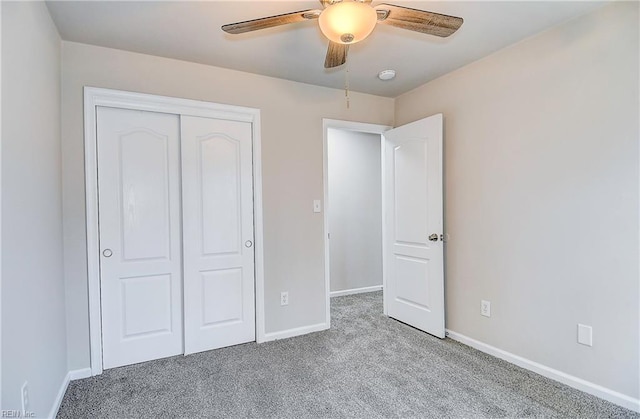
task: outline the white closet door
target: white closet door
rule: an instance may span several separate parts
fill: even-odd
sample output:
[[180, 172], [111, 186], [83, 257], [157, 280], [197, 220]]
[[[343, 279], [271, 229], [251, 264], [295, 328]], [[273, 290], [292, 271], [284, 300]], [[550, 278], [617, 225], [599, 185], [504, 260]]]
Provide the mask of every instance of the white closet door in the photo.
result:
[[100, 256], [103, 363], [105, 369], [183, 353], [180, 205], [179, 115], [99, 107], [97, 115]]
[[247, 342], [255, 340], [253, 191], [252, 186], [252, 128], [250, 123], [187, 116], [183, 116], [181, 127], [182, 138], [183, 200], [185, 354], [203, 351]]

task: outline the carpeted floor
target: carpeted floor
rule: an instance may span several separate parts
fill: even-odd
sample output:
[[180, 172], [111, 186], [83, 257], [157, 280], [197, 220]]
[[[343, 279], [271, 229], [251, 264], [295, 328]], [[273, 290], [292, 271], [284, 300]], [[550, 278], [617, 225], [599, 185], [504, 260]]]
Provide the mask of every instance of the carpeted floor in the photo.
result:
[[253, 343], [183, 357], [179, 356], [105, 371], [102, 376], [71, 382], [59, 412], [58, 418], [194, 417], [315, 418], [479, 418], [483, 417], [616, 418], [640, 418], [637, 414], [482, 353], [448, 339], [440, 340], [382, 315], [382, 293], [376, 293], [332, 298], [332, 330], [258, 345]]

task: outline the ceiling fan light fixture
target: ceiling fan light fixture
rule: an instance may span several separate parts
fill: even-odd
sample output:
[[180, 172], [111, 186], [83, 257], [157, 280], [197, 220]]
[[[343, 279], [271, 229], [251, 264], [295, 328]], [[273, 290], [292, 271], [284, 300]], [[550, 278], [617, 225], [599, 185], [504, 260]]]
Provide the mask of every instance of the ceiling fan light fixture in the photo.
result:
[[352, 44], [360, 41], [366, 38], [373, 30], [377, 22], [377, 13], [370, 5], [357, 0], [345, 0], [338, 3], [332, 4], [322, 11], [319, 17], [319, 25], [322, 32], [328, 39], [334, 42], [342, 44]]

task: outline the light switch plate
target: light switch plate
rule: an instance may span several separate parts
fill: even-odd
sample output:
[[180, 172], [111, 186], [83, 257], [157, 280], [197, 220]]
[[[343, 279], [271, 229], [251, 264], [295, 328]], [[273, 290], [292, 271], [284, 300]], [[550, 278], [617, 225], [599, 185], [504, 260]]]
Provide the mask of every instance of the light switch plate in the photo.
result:
[[321, 201], [319, 200], [314, 200], [313, 203], [313, 212], [316, 213], [320, 213], [321, 211]]

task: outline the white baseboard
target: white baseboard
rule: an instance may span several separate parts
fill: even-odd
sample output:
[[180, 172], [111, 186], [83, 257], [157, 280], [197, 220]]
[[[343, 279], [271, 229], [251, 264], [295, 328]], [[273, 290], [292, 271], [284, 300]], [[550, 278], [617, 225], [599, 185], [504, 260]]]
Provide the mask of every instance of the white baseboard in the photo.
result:
[[84, 378], [91, 377], [91, 368], [83, 368], [85, 369], [73, 370], [68, 372], [62, 382], [57, 395], [52, 406], [47, 418], [52, 419], [56, 417], [62, 402], [70, 381]]
[[298, 336], [303, 335], [310, 333], [329, 329], [329, 325], [325, 323], [321, 323], [313, 325], [290, 329], [278, 332], [266, 333], [261, 343]]
[[67, 373], [64, 378], [62, 382], [57, 395], [52, 406], [47, 418], [52, 419], [56, 418], [59, 409], [69, 384], [70, 380], [70, 373]]
[[69, 372], [70, 380], [71, 381], [77, 380], [80, 379], [88, 378], [92, 376], [92, 372], [90, 367], [89, 367], [81, 369], [73, 370]]
[[334, 291], [330, 292], [330, 297], [335, 297], [356, 294], [365, 293], [379, 291], [383, 289], [382, 284], [377, 286], [372, 286], [353, 289], [344, 290], [338, 291]]
[[453, 331], [447, 329], [446, 333], [448, 337], [459, 342], [496, 357], [521, 367], [589, 394], [593, 395], [633, 411], [640, 412], [640, 400], [615, 391], [538, 363], [489, 345]]

